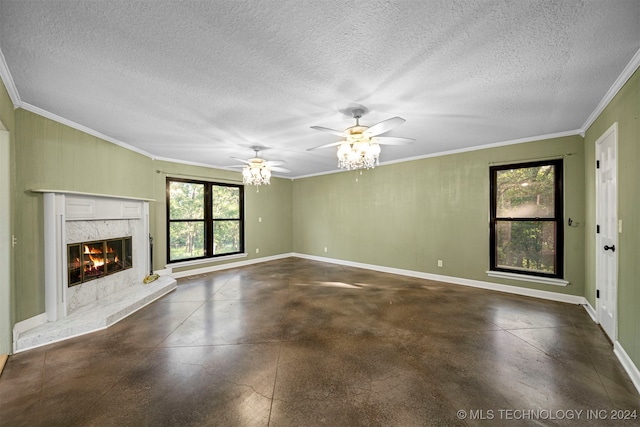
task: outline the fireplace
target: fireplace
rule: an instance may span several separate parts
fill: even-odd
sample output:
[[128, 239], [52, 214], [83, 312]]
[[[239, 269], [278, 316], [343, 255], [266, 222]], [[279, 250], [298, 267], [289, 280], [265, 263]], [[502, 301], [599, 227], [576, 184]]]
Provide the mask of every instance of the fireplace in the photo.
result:
[[55, 322], [90, 304], [99, 306], [102, 300], [140, 284], [149, 271], [149, 200], [86, 194], [58, 192], [46, 190], [32, 190], [44, 193], [44, 220], [45, 272], [45, 306], [48, 321]]
[[122, 271], [133, 267], [132, 237], [123, 237], [122, 238], [67, 244], [68, 278], [67, 283], [69, 287], [75, 286], [85, 282]]

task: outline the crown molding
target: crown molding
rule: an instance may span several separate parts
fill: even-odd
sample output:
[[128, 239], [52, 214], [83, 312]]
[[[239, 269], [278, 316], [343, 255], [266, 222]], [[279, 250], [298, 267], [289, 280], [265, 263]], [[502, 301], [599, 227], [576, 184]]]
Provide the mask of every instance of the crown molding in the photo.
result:
[[0, 76], [15, 108], [19, 108], [19, 107], [22, 102], [20, 98], [14, 81], [10, 72], [4, 56], [0, 48]]
[[[579, 129], [567, 131], [516, 139], [476, 146], [427, 154], [423, 155], [388, 161], [380, 162], [380, 166], [382, 166], [430, 158], [475, 151], [530, 142], [540, 141], [570, 136], [580, 135], [581, 130]], [[353, 170], [346, 170], [340, 169], [330, 171], [294, 177], [291, 179], [300, 179], [337, 173], [348, 172], [353, 172]]]
[[[639, 49], [590, 115], [580, 129], [511, 140], [454, 150], [446, 151], [413, 157], [384, 162], [380, 165], [387, 165], [404, 162], [480, 150], [485, 149], [555, 138], [578, 135], [584, 137], [588, 129], [633, 74], [640, 66], [640, 49]], [[231, 170], [224, 167], [201, 163], [156, 156], [148, 152], [101, 133], [90, 128], [57, 115], [43, 109], [22, 101], [20, 97], [2, 51], [0, 48], [0, 76], [5, 86], [15, 108], [22, 108], [70, 127], [150, 158], [154, 160], [158, 160], [197, 166], [227, 170]], [[340, 170], [329, 171], [283, 178], [292, 180], [345, 172]]]
[[167, 157], [156, 156], [152, 156], [153, 160], [169, 162], [193, 166], [210, 168], [238, 172], [238, 170], [224, 169], [223, 167], [205, 163], [192, 161], [175, 159]]
[[85, 126], [30, 104], [22, 101], [18, 107], [44, 117], [82, 132], [112, 143], [121, 147], [153, 159], [154, 157], [151, 153], [128, 144]]
[[582, 126], [579, 134], [584, 137], [585, 133], [597, 118], [609, 104], [615, 96], [634, 73], [640, 66], [640, 49], [639, 49], [606, 93], [600, 102]]
[[424, 155], [384, 162], [381, 162], [381, 165], [385, 165], [429, 158], [482, 150], [487, 149], [519, 144], [546, 140], [571, 136], [575, 136], [580, 134], [580, 129], [573, 130], [565, 131], [550, 134], [546, 134], [522, 138], [475, 146], [459, 149], [445, 151]]

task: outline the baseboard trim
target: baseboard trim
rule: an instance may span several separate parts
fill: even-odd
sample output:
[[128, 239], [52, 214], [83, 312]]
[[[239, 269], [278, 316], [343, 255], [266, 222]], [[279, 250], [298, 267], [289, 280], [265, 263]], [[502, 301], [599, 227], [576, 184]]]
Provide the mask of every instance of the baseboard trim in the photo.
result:
[[633, 361], [626, 352], [618, 340], [614, 344], [614, 353], [618, 359], [629, 376], [634, 385], [640, 394], [640, 371]]
[[588, 302], [584, 297], [553, 292], [499, 284], [482, 281], [422, 272], [343, 260], [292, 252], [277, 255], [236, 262], [210, 266], [196, 269], [174, 272], [167, 268], [157, 272], [162, 275], [168, 274], [177, 279], [217, 271], [292, 257], [312, 260], [371, 270], [388, 273], [437, 281], [520, 295], [561, 302], [583, 305], [587, 306]]
[[13, 330], [13, 353], [15, 353], [17, 349], [16, 346], [17, 341], [20, 334], [43, 324], [47, 323], [48, 319], [46, 313], [42, 313], [40, 314], [24, 320], [15, 324]]
[[583, 306], [593, 321], [597, 324], [599, 323], [597, 319], [597, 314], [595, 310], [591, 305], [588, 300], [587, 301], [585, 297], [586, 302], [583, 305]]
[[348, 261], [298, 253], [294, 253], [291, 255], [300, 258], [336, 264], [388, 273], [443, 282], [472, 287], [538, 298], [542, 299], [581, 305], [587, 303], [586, 298], [579, 296], [564, 294], [548, 291], [538, 290], [508, 285], [505, 285], [482, 281], [422, 272]]
[[21, 333], [25, 332], [38, 326], [43, 325], [47, 322], [47, 313], [41, 313], [36, 316], [31, 317], [15, 324], [13, 327], [13, 352], [16, 353], [16, 344]]
[[45, 312], [40, 314], [24, 320], [15, 324], [13, 329], [14, 333], [21, 333], [28, 330], [47, 322], [47, 316]]
[[176, 279], [186, 277], [222, 270], [240, 267], [271, 261], [293, 257], [294, 253], [284, 253], [286, 254], [281, 254], [253, 259], [217, 265], [209, 266], [201, 268], [181, 271], [173, 273], [171, 268], [165, 268], [164, 270], [156, 272], [162, 275], [169, 275]]

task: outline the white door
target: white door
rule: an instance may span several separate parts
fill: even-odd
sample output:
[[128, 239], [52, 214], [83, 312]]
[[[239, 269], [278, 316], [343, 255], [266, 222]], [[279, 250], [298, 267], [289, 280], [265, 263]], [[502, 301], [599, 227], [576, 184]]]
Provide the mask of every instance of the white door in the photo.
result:
[[618, 251], [617, 238], [618, 230], [617, 207], [617, 123], [614, 123], [596, 142], [596, 159], [597, 163], [596, 176], [596, 266], [597, 310], [598, 321], [611, 340], [615, 343], [617, 336], [617, 265]]

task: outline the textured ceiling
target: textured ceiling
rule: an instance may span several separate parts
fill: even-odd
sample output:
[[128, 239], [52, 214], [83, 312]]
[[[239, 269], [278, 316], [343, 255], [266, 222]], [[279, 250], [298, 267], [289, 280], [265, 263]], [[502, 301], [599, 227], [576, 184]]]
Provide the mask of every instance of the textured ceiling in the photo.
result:
[[369, 112], [361, 121], [369, 125], [397, 115], [408, 120], [387, 135], [417, 139], [411, 146], [383, 146], [381, 162], [390, 161], [581, 129], [609, 90], [640, 49], [640, 2], [636, 0], [538, 1], [418, 1], [360, 0], [174, 1], [8, 1], [0, 0], [0, 47], [19, 99], [18, 106], [57, 116], [159, 158], [222, 167], [239, 163], [229, 157], [252, 157], [251, 145], [265, 146], [264, 158], [285, 160], [292, 173], [277, 176], [296, 177], [336, 170], [335, 148], [308, 152], [308, 148], [336, 141], [336, 137], [309, 128], [314, 125], [342, 129], [354, 124], [345, 110], [359, 104]]

